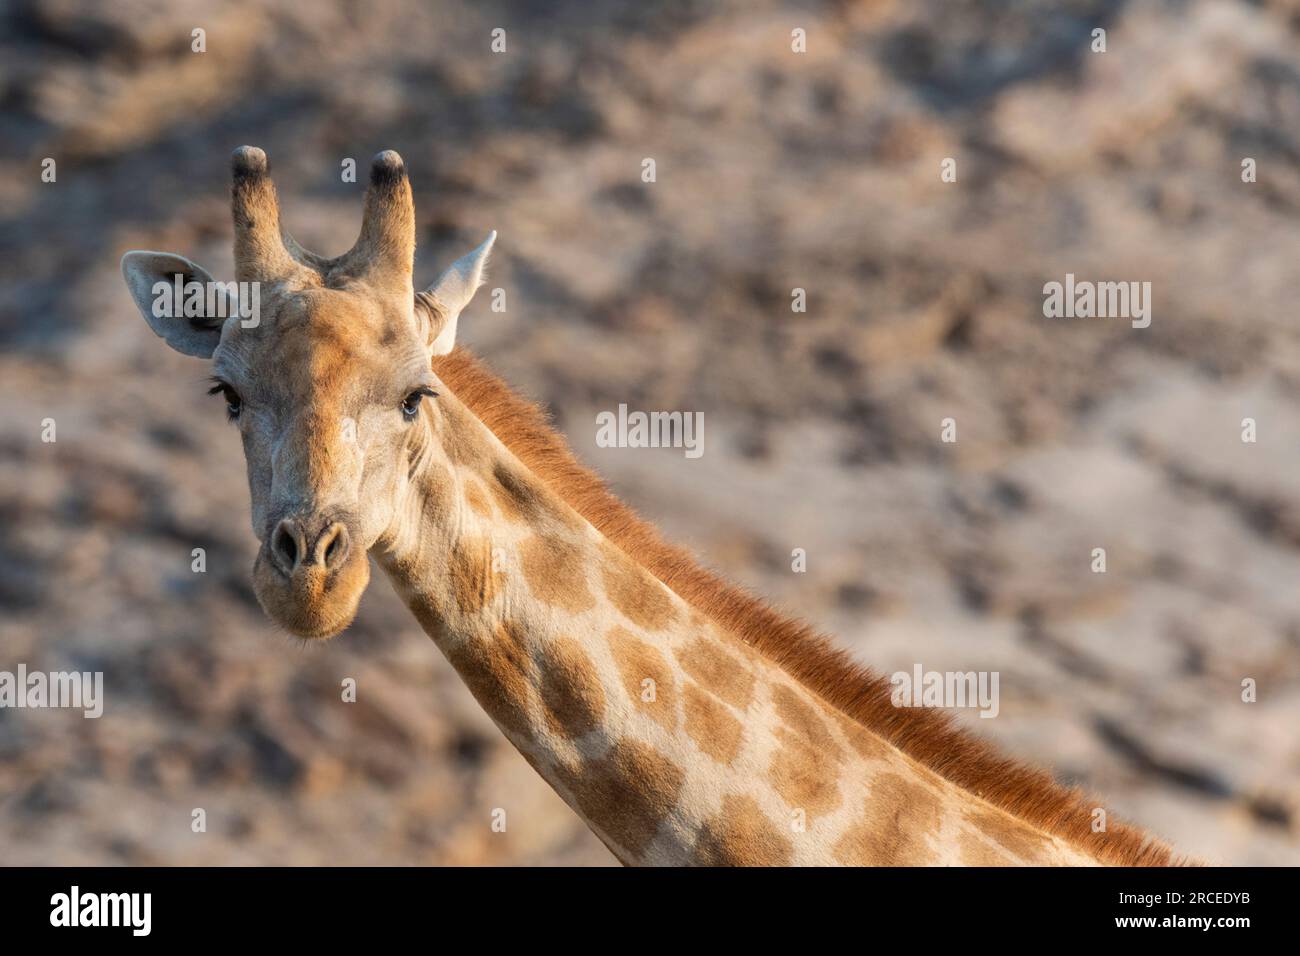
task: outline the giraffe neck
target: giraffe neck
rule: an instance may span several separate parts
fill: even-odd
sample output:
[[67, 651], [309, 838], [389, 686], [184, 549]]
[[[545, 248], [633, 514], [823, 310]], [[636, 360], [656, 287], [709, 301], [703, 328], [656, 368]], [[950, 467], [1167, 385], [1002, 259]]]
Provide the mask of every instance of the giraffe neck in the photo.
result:
[[439, 397], [446, 461], [417, 452], [395, 530], [375, 553], [413, 613], [513, 745], [623, 863], [810, 864], [1089, 863], [1091, 858], [947, 782], [828, 705], [743, 641], [706, 618], [605, 538], [532, 473], [453, 397]]

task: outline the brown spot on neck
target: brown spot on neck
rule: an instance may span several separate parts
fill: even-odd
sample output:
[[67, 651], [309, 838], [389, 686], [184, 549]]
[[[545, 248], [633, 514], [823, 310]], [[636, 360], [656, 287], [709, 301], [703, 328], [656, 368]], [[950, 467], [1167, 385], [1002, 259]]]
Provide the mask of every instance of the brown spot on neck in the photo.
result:
[[504, 463], [496, 463], [492, 469], [489, 487], [495, 501], [507, 519], [516, 523], [525, 524], [533, 524], [540, 512], [537, 489], [531, 486], [521, 474]]
[[838, 763], [809, 744], [800, 736], [784, 728], [777, 728], [776, 735], [780, 745], [773, 757], [768, 772], [768, 779], [781, 798], [793, 809], [802, 809], [810, 820], [824, 815], [839, 807], [843, 798], [838, 782], [839, 768]]
[[481, 480], [473, 475], [466, 475], [464, 482], [464, 492], [467, 503], [473, 512], [480, 517], [490, 519], [493, 515], [492, 507]]
[[696, 638], [684, 648], [676, 651], [676, 656], [683, 669], [706, 689], [716, 696], [742, 711], [748, 707], [753, 698], [755, 678], [742, 659], [724, 650], [719, 642], [710, 636]]
[[867, 760], [879, 761], [887, 759], [892, 752], [889, 746], [879, 737], [856, 722], [837, 714], [837, 723], [852, 749], [861, 757]]
[[531, 736], [532, 722], [529, 713], [530, 702], [536, 697], [532, 684], [532, 668], [526, 635], [513, 625], [504, 624], [497, 627], [492, 639], [462, 641], [445, 649], [449, 660], [461, 676], [477, 701], [498, 724], [520, 736]]
[[579, 531], [583, 526], [581, 520], [562, 500], [552, 494], [547, 487], [513, 463], [496, 460], [491, 469], [488, 485], [494, 499], [507, 520], [539, 529], [548, 522], [571, 531]]
[[624, 863], [637, 863], [676, 804], [685, 779], [684, 771], [667, 757], [645, 743], [626, 737], [616, 742], [603, 757], [578, 765], [562, 765], [559, 770], [560, 781], [572, 792], [579, 811], [612, 841], [610, 848]]
[[942, 817], [940, 800], [930, 789], [892, 773], [877, 775], [870, 781], [866, 807], [861, 817], [845, 834], [835, 846], [835, 857], [842, 864], [854, 866], [909, 866], [926, 865], [934, 861], [935, 855], [926, 837], [937, 835]]
[[837, 763], [843, 761], [845, 754], [814, 707], [791, 686], [777, 684], [772, 687], [772, 696], [777, 716], [782, 722], [785, 728], [829, 760]]
[[692, 683], [687, 682], [684, 694], [685, 728], [687, 734], [700, 750], [720, 764], [729, 765], [739, 753], [743, 732], [743, 725], [724, 705]]
[[500, 572], [493, 570], [493, 556], [490, 541], [486, 537], [474, 535], [463, 537], [453, 545], [448, 561], [448, 571], [455, 602], [461, 613], [468, 616], [476, 614], [489, 605], [497, 593]]
[[617, 548], [602, 541], [600, 552], [603, 580], [606, 594], [617, 609], [634, 624], [646, 630], [655, 631], [669, 627], [678, 619], [679, 613], [666, 587]]
[[729, 794], [724, 797], [721, 813], [707, 822], [701, 830], [694, 848], [695, 863], [705, 866], [788, 866], [793, 856], [793, 844], [790, 835], [766, 817], [755, 800], [746, 794]]
[[562, 609], [573, 614], [581, 613], [596, 606], [585, 579], [586, 566], [584, 550], [572, 542], [553, 535], [544, 536], [533, 534], [520, 545], [520, 559], [523, 575], [533, 597], [540, 603]]
[[966, 817], [973, 826], [1026, 864], [1039, 865], [1049, 862], [1053, 845], [1045, 835], [1004, 813], [992, 810], [975, 810], [967, 813]]
[[577, 738], [597, 728], [603, 720], [605, 711], [605, 694], [598, 675], [587, 654], [577, 642], [568, 637], [556, 637], [544, 643], [539, 649], [541, 661], [541, 698], [545, 706], [548, 725], [555, 733], [568, 738]]
[[[676, 700], [676, 682], [667, 660], [657, 648], [638, 639], [623, 627], [616, 626], [607, 634], [607, 640], [627, 693], [635, 709], [646, 714], [671, 733], [676, 731], [678, 723]], [[652, 681], [652, 699], [647, 700], [646, 680]]]

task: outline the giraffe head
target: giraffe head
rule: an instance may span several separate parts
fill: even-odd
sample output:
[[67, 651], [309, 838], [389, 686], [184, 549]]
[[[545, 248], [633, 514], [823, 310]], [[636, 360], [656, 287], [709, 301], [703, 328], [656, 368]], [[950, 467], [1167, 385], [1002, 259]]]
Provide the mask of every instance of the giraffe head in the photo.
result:
[[434, 399], [439, 384], [431, 371], [431, 357], [452, 350], [458, 317], [477, 289], [495, 234], [448, 269], [431, 287], [417, 294], [413, 285], [415, 226], [412, 193], [401, 158], [392, 150], [378, 154], [373, 163], [360, 236], [351, 250], [331, 260], [306, 251], [281, 230], [278, 203], [263, 151], [241, 146], [232, 156], [235, 283], [218, 283], [202, 268], [177, 254], [129, 251], [121, 262], [126, 283], [149, 326], [177, 352], [212, 360], [212, 392], [222, 397], [243, 441], [251, 494], [252, 524], [261, 546], [252, 572], [256, 594], [266, 612], [285, 629], [307, 638], [330, 637], [350, 624], [369, 578], [368, 551], [394, 530], [411, 471], [419, 460], [442, 454]]

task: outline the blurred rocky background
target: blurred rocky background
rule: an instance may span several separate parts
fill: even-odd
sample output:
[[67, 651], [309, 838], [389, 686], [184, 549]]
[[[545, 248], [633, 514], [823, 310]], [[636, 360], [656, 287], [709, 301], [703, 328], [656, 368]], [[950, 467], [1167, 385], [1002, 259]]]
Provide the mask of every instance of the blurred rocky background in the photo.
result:
[[[0, 17], [0, 669], [103, 670], [106, 713], [0, 710], [0, 864], [609, 864], [613, 859], [507, 745], [380, 577], [353, 629], [325, 646], [303, 646], [277, 633], [258, 610], [248, 580], [254, 550], [240, 442], [204, 389], [205, 364], [170, 353], [137, 316], [117, 270], [127, 248], [173, 250], [231, 278], [228, 154], [243, 142], [268, 149], [291, 231], [308, 247], [336, 255], [356, 238], [362, 185], [341, 182], [341, 162], [397, 148], [414, 176], [423, 282], [495, 228], [501, 232], [489, 287], [506, 290], [503, 315], [482, 296], [461, 321], [461, 337], [521, 389], [548, 404], [575, 446], [632, 503], [716, 567], [834, 632], [877, 669], [999, 670], [1001, 715], [969, 724], [1195, 854], [1223, 863], [1300, 863], [1300, 281], [1295, 234], [1300, 201], [1300, 3], [1274, 2], [672, 2], [441, 3], [14, 0]], [[595, 413], [619, 404], [705, 412], [705, 452], [597, 449]], [[1044, 319], [1041, 286], [1066, 275], [1153, 283], [1153, 322]], [[1092, 548], [1107, 548], [1108, 572], [1090, 572]], [[1258, 443], [1240, 441], [1242, 418], [1258, 421]], [[944, 157], [957, 159], [957, 183], [939, 181]], [[945, 417], [957, 421], [957, 444], [938, 441]], [[807, 550], [807, 573], [791, 573], [791, 549]], [[1258, 703], [1241, 702], [1242, 679], [1258, 681]], [[358, 702], [341, 703], [340, 683], [356, 678]], [[208, 833], [191, 833], [193, 808], [206, 809]], [[194, 547], [207, 549], [207, 573], [190, 571]], [[1095, 27], [1107, 30], [1107, 53], [1089, 51]], [[806, 289], [807, 313], [791, 313], [793, 288]], [[40, 441], [43, 419], [57, 421], [57, 443]], [[1258, 182], [1242, 183], [1244, 157], [1257, 161]], [[57, 182], [40, 181], [44, 158], [57, 160]], [[791, 52], [793, 29], [806, 30], [807, 53]], [[507, 810], [507, 832], [492, 832], [493, 809]], [[489, 51], [496, 27], [506, 30], [506, 53]], [[640, 181], [644, 158], [656, 160], [656, 183]]]

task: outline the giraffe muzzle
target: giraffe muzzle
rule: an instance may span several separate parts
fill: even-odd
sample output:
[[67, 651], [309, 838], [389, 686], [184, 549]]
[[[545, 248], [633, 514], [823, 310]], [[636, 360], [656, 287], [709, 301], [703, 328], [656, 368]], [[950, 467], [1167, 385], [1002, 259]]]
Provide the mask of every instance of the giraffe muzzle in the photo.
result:
[[333, 636], [351, 623], [369, 578], [369, 561], [363, 548], [354, 547], [355, 536], [348, 521], [322, 515], [291, 515], [278, 521], [264, 541], [254, 566], [253, 580], [255, 593], [262, 607], [275, 622], [298, 636], [317, 639]]

